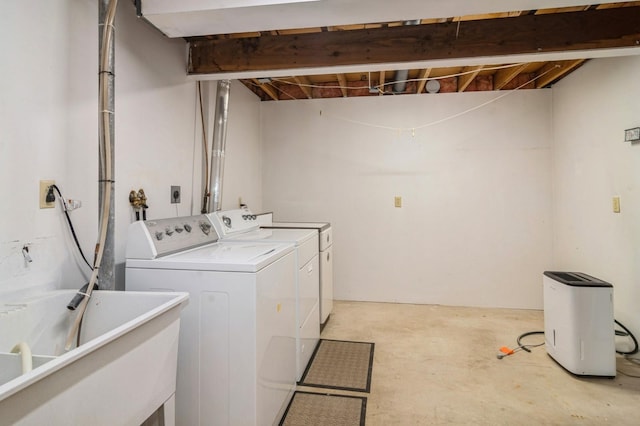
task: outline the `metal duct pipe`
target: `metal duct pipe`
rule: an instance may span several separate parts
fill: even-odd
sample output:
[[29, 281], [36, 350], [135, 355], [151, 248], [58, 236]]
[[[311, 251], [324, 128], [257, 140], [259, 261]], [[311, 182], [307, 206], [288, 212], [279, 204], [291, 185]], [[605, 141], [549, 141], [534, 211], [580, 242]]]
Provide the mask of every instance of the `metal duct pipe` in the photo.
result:
[[[393, 93], [402, 93], [406, 90], [406, 86], [408, 77], [409, 70], [397, 70], [394, 78], [395, 82], [393, 86]], [[411, 25], [419, 25], [421, 21], [419, 20], [411, 20], [405, 21], [402, 24], [406, 26]]]
[[[106, 228], [104, 240], [98, 242], [103, 246], [96, 251], [102, 254], [102, 260], [98, 260], [100, 272], [99, 288], [107, 290], [115, 290], [115, 252], [114, 245], [115, 213], [114, 205], [115, 185], [113, 185], [115, 168], [113, 159], [115, 158], [114, 139], [114, 82], [115, 78], [114, 71], [115, 54], [114, 27], [115, 13], [118, 0], [99, 0], [99, 111], [99, 146], [99, 201], [100, 229]], [[108, 214], [101, 211], [108, 209]]]
[[395, 82], [393, 86], [393, 92], [396, 93], [402, 93], [405, 91], [407, 82], [406, 81], [408, 77], [409, 71], [410, 70], [397, 70], [394, 77]]
[[210, 185], [211, 196], [209, 199], [209, 212], [215, 212], [221, 210], [222, 202], [222, 190], [224, 170], [224, 162], [228, 115], [228, 108], [230, 92], [230, 80], [221, 80], [217, 82], [216, 103], [213, 134], [212, 141], [211, 162]]

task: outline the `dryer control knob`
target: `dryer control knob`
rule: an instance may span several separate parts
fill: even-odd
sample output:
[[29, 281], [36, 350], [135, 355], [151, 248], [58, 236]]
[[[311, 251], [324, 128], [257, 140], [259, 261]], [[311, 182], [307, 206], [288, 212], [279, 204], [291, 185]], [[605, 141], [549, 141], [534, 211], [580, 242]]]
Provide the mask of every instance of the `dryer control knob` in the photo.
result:
[[168, 226], [165, 230], [165, 233], [169, 236], [173, 235], [174, 231], [170, 228]]
[[204, 234], [209, 235], [210, 231], [211, 225], [203, 222], [201, 223], [200, 224], [200, 228]]
[[158, 230], [155, 234], [156, 239], [160, 241], [161, 240], [163, 239], [164, 235], [164, 233], [159, 231]]
[[184, 228], [187, 232], [191, 232], [192, 228], [191, 225], [187, 224], [186, 225], [185, 223]]

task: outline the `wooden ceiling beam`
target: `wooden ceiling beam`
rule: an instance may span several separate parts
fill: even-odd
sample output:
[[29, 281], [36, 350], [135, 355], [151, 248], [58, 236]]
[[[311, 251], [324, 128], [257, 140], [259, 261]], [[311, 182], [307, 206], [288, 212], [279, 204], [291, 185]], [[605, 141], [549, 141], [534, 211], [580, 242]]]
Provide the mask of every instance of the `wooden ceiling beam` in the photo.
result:
[[526, 63], [515, 66], [498, 70], [494, 75], [493, 83], [494, 87], [494, 90], [500, 90], [521, 73], [529, 65]]
[[313, 99], [312, 90], [310, 86], [311, 84], [309, 80], [306, 76], [294, 76], [293, 78], [307, 97], [309, 99]]
[[260, 89], [268, 95], [274, 100], [279, 100], [278, 94], [276, 92], [270, 85], [269, 83], [261, 83], [256, 79], [252, 79], [253, 83], [257, 85]]
[[583, 59], [576, 60], [555, 62], [549, 62], [536, 73], [541, 76], [540, 78], [535, 81], [536, 88], [542, 88], [570, 72], [586, 61]]
[[466, 89], [476, 77], [478, 74], [485, 66], [481, 65], [479, 66], [474, 66], [466, 67], [462, 70], [464, 74], [458, 77], [458, 92], [464, 92]]
[[518, 54], [637, 47], [640, 39], [640, 6], [613, 9], [602, 9], [542, 15], [526, 15], [505, 18], [354, 30], [284, 35], [265, 35], [258, 37], [209, 39], [205, 37], [190, 38], [188, 73], [197, 74], [271, 70], [423, 61], [428, 60], [499, 56]]
[[386, 71], [380, 71], [379, 75], [379, 79], [378, 86], [379, 96], [380, 96], [384, 95], [385, 89]]
[[417, 87], [416, 93], [419, 94], [423, 92], [427, 82], [427, 78], [428, 78], [431, 72], [431, 68], [425, 68], [427, 69], [423, 69], [419, 70], [418, 76], [419, 80]]
[[342, 92], [343, 97], [348, 97], [347, 80], [345, 75], [343, 74], [337, 74], [337, 76], [340, 88]]

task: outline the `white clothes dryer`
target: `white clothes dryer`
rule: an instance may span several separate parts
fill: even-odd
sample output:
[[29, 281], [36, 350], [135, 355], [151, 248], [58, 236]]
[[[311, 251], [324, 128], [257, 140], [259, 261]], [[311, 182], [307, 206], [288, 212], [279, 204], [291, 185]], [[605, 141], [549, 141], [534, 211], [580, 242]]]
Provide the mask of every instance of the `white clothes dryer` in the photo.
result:
[[293, 244], [242, 242], [218, 242], [218, 237], [207, 216], [198, 216], [133, 222], [129, 230], [126, 258], [126, 290], [185, 291], [190, 295], [189, 305], [182, 311], [179, 342], [176, 401], [176, 424], [181, 425], [272, 425], [280, 420], [292, 396], [296, 381], [295, 356], [295, 255]]
[[325, 326], [333, 309], [333, 250], [332, 246], [333, 238], [333, 232], [330, 222], [273, 222], [271, 213], [265, 215], [260, 215], [261, 227], [267, 229], [312, 229], [317, 231], [319, 238], [319, 258], [320, 280], [320, 302], [319, 306], [321, 327]]
[[303, 229], [259, 229], [257, 218], [248, 208], [234, 210], [222, 211], [209, 214], [210, 219], [223, 241], [281, 242], [294, 244], [296, 256], [296, 322], [297, 326], [296, 351], [296, 378], [300, 380], [319, 341], [320, 332], [319, 315], [319, 283], [320, 277], [319, 264], [318, 235], [315, 230]]

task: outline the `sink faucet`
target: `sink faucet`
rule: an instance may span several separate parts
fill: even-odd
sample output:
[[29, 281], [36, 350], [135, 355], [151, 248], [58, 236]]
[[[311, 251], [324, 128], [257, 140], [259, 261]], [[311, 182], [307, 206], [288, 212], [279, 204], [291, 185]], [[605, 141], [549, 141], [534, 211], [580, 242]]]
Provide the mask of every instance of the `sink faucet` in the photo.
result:
[[30, 255], [29, 254], [29, 249], [28, 245], [24, 245], [22, 249], [22, 253], [24, 258], [26, 262], [30, 263], [33, 261]]

